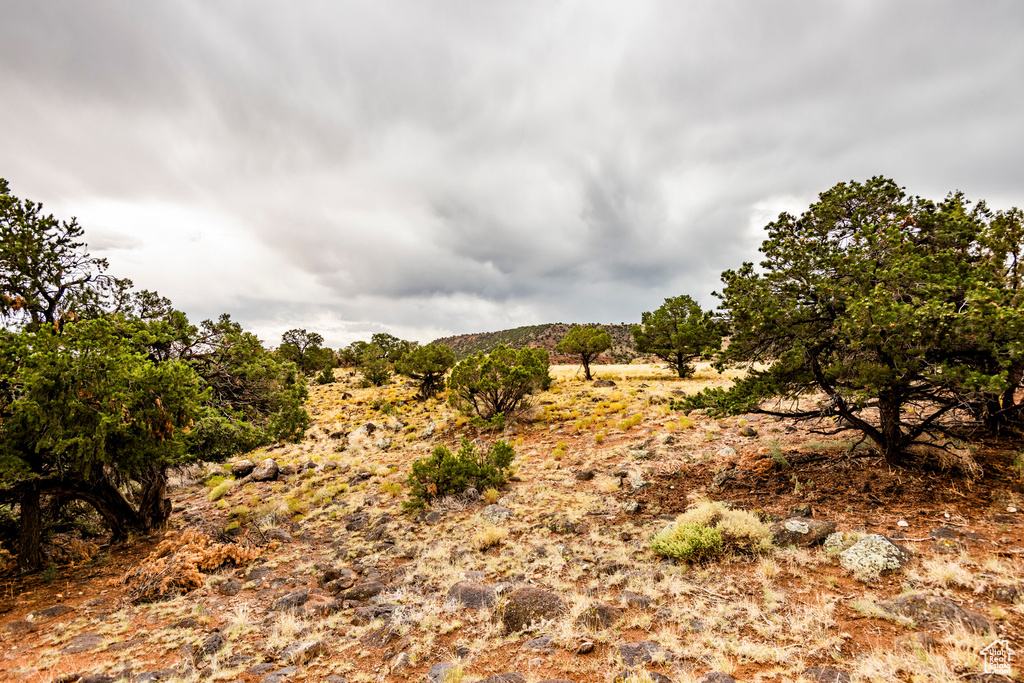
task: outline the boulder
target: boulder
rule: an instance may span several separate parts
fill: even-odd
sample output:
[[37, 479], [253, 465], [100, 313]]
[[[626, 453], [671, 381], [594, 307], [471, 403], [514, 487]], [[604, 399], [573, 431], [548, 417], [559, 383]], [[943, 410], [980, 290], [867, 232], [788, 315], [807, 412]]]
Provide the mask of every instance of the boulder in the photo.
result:
[[243, 459], [244, 460], [237, 461], [231, 465], [231, 474], [236, 478], [241, 478], [247, 476], [252, 473], [256, 466], [251, 460]]
[[447, 594], [447, 600], [464, 608], [477, 609], [490, 608], [495, 604], [497, 597], [495, 590], [491, 587], [480, 584], [474, 581], [465, 580], [458, 582], [451, 587]]
[[493, 620], [500, 624], [502, 631], [506, 633], [520, 631], [536, 621], [556, 618], [566, 611], [567, 605], [559, 596], [549, 591], [532, 587], [524, 587], [513, 591], [509, 596], [498, 603], [492, 616]]
[[625, 666], [629, 667], [650, 662], [661, 662], [674, 660], [674, 656], [663, 649], [658, 643], [651, 641], [640, 641], [623, 645], [614, 650]]
[[276, 479], [278, 475], [278, 464], [273, 458], [267, 458], [262, 461], [254, 468], [249, 476], [254, 481], [270, 481]]
[[455, 665], [449, 662], [435, 663], [428, 671], [425, 679], [425, 683], [442, 683], [450, 671], [455, 668]]
[[849, 674], [830, 668], [812, 667], [803, 671], [801, 675], [803, 680], [815, 683], [851, 683], [851, 678]]
[[734, 678], [723, 672], [710, 672], [697, 679], [695, 683], [736, 683]]
[[526, 679], [525, 676], [517, 672], [508, 672], [490, 676], [483, 679], [478, 680], [477, 683], [526, 683]]
[[103, 637], [97, 633], [86, 633], [75, 637], [59, 650], [63, 654], [78, 654], [86, 652], [96, 648], [104, 641]]
[[958, 625], [982, 634], [994, 631], [995, 625], [982, 614], [964, 609], [949, 599], [923, 594], [913, 594], [899, 597], [877, 603], [880, 608], [889, 613], [912, 619], [920, 625], [934, 627], [946, 630]]
[[618, 386], [614, 381], [610, 380], [603, 379], [594, 381], [592, 385], [595, 388], [610, 388]]
[[839, 562], [842, 567], [856, 573], [875, 575], [894, 572], [902, 568], [910, 559], [910, 554], [903, 548], [884, 536], [877, 534], [870, 534], [839, 554]]
[[794, 517], [772, 525], [773, 540], [775, 544], [784, 547], [792, 545], [803, 547], [821, 545], [829, 535], [835, 532], [837, 525], [833, 522], [827, 522], [805, 517]]
[[385, 590], [385, 586], [380, 582], [372, 581], [363, 583], [346, 590], [339, 592], [337, 596], [339, 600], [344, 600], [365, 601], [376, 596]]
[[309, 600], [308, 590], [303, 589], [295, 592], [289, 593], [275, 600], [270, 607], [270, 611], [295, 611]]
[[328, 646], [322, 641], [306, 641], [304, 642], [297, 642], [285, 647], [279, 655], [278, 659], [293, 665], [301, 665], [319, 655], [329, 651]]

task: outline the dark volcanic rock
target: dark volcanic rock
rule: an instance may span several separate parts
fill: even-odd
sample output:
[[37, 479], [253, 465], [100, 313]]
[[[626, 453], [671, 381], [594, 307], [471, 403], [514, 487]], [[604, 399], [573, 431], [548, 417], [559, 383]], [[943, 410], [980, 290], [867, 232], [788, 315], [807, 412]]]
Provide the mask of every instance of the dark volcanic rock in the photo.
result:
[[447, 593], [447, 600], [469, 609], [480, 609], [493, 607], [497, 598], [495, 590], [491, 587], [482, 585], [473, 581], [460, 581], [453, 585]]
[[805, 517], [793, 517], [772, 525], [771, 529], [775, 544], [783, 547], [791, 545], [804, 547], [822, 544], [828, 536], [836, 531], [836, 524], [832, 522], [827, 522]]
[[537, 621], [545, 619], [553, 619], [565, 612], [567, 608], [566, 603], [557, 595], [549, 591], [532, 587], [524, 587], [514, 591], [505, 599], [498, 603], [493, 615], [493, 620], [498, 622], [505, 633], [518, 631]]
[[987, 633], [995, 630], [994, 624], [984, 615], [963, 609], [949, 599], [922, 594], [915, 594], [878, 602], [878, 606], [887, 612], [912, 619], [920, 624], [946, 629], [957, 625], [961, 625], [978, 633]]

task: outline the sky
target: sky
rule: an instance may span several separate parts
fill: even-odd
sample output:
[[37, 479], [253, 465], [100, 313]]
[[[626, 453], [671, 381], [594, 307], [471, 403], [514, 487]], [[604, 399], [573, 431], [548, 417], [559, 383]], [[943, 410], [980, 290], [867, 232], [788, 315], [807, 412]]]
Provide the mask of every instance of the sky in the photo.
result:
[[271, 346], [291, 327], [319, 332], [335, 348], [383, 331], [417, 341], [547, 322], [634, 322], [668, 297], [687, 293], [711, 308], [722, 271], [757, 259], [764, 226], [784, 210], [797, 214], [835, 183], [884, 175], [924, 198], [940, 199], [954, 189], [1001, 209], [1024, 204], [1024, 2], [1010, 1], [747, 1], [375, 0], [356, 2], [3, 0], [0, 35], [0, 174], [18, 197], [33, 199], [60, 218], [78, 217], [92, 254], [109, 259], [110, 273], [167, 296], [195, 321], [227, 312]]

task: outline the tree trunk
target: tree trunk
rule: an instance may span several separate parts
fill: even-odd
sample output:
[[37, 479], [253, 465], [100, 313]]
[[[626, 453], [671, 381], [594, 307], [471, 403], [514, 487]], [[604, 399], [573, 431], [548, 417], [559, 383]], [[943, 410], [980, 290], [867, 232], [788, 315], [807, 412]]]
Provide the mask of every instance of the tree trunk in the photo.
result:
[[592, 378], [589, 360], [585, 354], [582, 358], [582, 364], [584, 368], [585, 374], [585, 380], [589, 381], [593, 379]]
[[20, 571], [25, 572], [38, 570], [42, 565], [41, 546], [41, 518], [40, 491], [37, 481], [28, 481], [21, 492], [20, 501], [20, 531], [18, 565]]
[[103, 518], [112, 535], [112, 542], [119, 542], [126, 539], [129, 531], [140, 531], [145, 530], [138, 514], [117, 488], [104, 477], [100, 476], [92, 482], [77, 482], [66, 490], [69, 495], [91, 504]]
[[896, 466], [906, 466], [904, 450], [904, 435], [901, 424], [901, 412], [902, 402], [896, 393], [889, 391], [883, 391], [879, 393], [878, 407], [880, 419], [880, 433], [881, 439], [876, 441], [885, 460], [888, 464]]
[[143, 530], [148, 531], [164, 527], [169, 519], [171, 510], [171, 503], [166, 494], [167, 482], [166, 467], [158, 467], [151, 470], [147, 475], [142, 478], [142, 489], [140, 496], [138, 514]]

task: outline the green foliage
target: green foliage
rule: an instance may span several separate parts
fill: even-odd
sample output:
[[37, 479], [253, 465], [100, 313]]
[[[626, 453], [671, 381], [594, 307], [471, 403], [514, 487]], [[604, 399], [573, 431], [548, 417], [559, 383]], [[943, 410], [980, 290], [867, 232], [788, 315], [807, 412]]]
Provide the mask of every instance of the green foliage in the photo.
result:
[[480, 490], [499, 487], [506, 483], [508, 470], [514, 458], [514, 449], [504, 441], [498, 440], [487, 453], [479, 452], [468, 439], [463, 439], [460, 449], [454, 454], [444, 445], [436, 446], [429, 458], [416, 460], [412, 465], [412, 470], [408, 478], [409, 498], [404, 505], [411, 509], [422, 507], [437, 498], [461, 494], [468, 486]]
[[690, 562], [696, 562], [715, 557], [721, 554], [723, 545], [721, 534], [718, 530], [700, 524], [683, 524], [670, 527], [660, 532], [653, 537], [651, 543], [651, 549], [656, 553]]
[[212, 489], [209, 494], [209, 500], [212, 502], [216, 502], [232, 489], [235, 483], [234, 480], [229, 479], [221, 482], [214, 487]]
[[334, 383], [335, 379], [332, 365], [327, 363], [315, 379], [316, 383], [320, 385], [325, 385]]
[[[959, 192], [938, 203], [907, 195], [893, 181], [876, 177], [864, 183], [840, 183], [825, 193], [799, 218], [786, 213], [767, 226], [760, 271], [748, 263], [738, 270], [723, 273], [722, 310], [729, 314], [734, 330], [724, 363], [768, 363], [767, 370], [753, 370], [729, 391], [710, 390], [688, 401], [689, 408], [706, 407], [712, 414], [751, 411], [773, 397], [793, 398], [812, 392], [824, 392], [829, 399], [817, 410], [772, 410], [777, 413], [809, 418], [836, 415], [869, 437], [890, 464], [959, 469], [970, 476], [979, 473], [976, 465], [967, 457], [928, 447], [909, 448], [938, 426], [940, 417], [959, 407], [968, 407], [992, 426], [1020, 420], [1021, 408], [1012, 397], [1024, 374], [1024, 319], [1016, 257], [1022, 246], [1020, 211], [992, 215], [983, 203], [973, 207]], [[920, 408], [913, 416], [904, 413], [909, 403]]]
[[698, 303], [687, 295], [666, 299], [663, 305], [654, 312], [642, 312], [641, 325], [632, 327], [638, 352], [655, 355], [667, 363], [682, 378], [691, 376], [693, 372], [692, 362], [701, 357], [709, 357], [720, 350], [724, 331], [724, 325], [709, 312], [704, 312]]
[[0, 322], [26, 323], [31, 325], [56, 324], [69, 317], [92, 317], [122, 295], [131, 285], [130, 281], [115, 279], [105, 274], [108, 265], [105, 259], [92, 257], [81, 240], [84, 231], [75, 220], [61, 222], [53, 216], [44, 214], [41, 204], [18, 198], [11, 194], [6, 180], [0, 177]]
[[556, 352], [579, 357], [585, 372], [585, 380], [592, 380], [590, 364], [599, 357], [601, 353], [611, 348], [612, 342], [610, 334], [601, 327], [573, 325], [565, 336], [556, 347]]
[[329, 349], [322, 348], [323, 338], [321, 334], [308, 332], [304, 329], [290, 329], [282, 335], [282, 342], [278, 349], [278, 354], [283, 360], [293, 363], [302, 374], [309, 374], [324, 366], [333, 367], [335, 361], [333, 352]]
[[392, 335], [385, 333], [377, 333], [372, 335], [370, 344], [380, 349], [383, 356], [389, 363], [394, 363], [419, 345], [416, 343], [400, 339]]
[[481, 353], [463, 360], [454, 367], [447, 382], [452, 394], [451, 400], [457, 407], [474, 412], [486, 421], [498, 415], [513, 416], [521, 409], [528, 394], [536, 390], [547, 389], [552, 381], [548, 373], [549, 361], [547, 352], [542, 349], [523, 348], [517, 351], [500, 346], [489, 354]]
[[674, 522], [653, 537], [651, 543], [652, 550], [658, 553], [690, 561], [710, 558], [722, 553], [763, 554], [772, 550], [772, 534], [756, 515], [747, 511], [732, 509], [719, 502], [703, 502], [678, 517]]
[[370, 344], [363, 349], [358, 361], [358, 368], [363, 377], [363, 386], [383, 386], [389, 383], [392, 373], [391, 364], [388, 360], [383, 349], [376, 345]]
[[418, 346], [408, 351], [395, 362], [395, 372], [410, 377], [418, 383], [420, 397], [425, 400], [435, 395], [444, 388], [444, 375], [455, 365], [455, 354], [449, 347], [437, 344], [431, 344], [424, 346]]
[[773, 439], [768, 442], [769, 454], [773, 461], [783, 470], [789, 470], [792, 466], [789, 460], [785, 456], [782, 450], [781, 444], [778, 439]]

